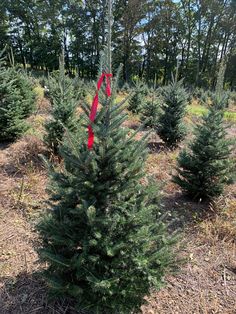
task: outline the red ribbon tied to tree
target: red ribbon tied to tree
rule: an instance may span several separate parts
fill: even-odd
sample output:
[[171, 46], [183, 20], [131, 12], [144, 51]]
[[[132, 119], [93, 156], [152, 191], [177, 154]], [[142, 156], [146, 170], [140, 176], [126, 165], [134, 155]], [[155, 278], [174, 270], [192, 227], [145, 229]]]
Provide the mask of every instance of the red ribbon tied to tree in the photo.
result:
[[[99, 101], [98, 93], [101, 87], [105, 77], [106, 79], [106, 94], [109, 98], [111, 95], [111, 88], [110, 79], [112, 76], [112, 74], [108, 73], [102, 73], [102, 74], [99, 79], [97, 84], [97, 88], [95, 97], [94, 97], [90, 113], [89, 118], [91, 122], [92, 123], [93, 123], [96, 117], [97, 109]], [[91, 123], [90, 125], [89, 123], [88, 130], [88, 142], [87, 146], [90, 151], [93, 147], [94, 141], [94, 134]]]

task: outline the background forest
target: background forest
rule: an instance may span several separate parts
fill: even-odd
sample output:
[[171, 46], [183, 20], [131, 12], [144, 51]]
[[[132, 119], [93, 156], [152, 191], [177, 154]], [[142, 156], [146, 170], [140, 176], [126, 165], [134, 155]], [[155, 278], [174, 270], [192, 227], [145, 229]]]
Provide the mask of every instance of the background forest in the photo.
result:
[[[114, 0], [113, 49], [113, 66], [115, 70], [120, 62], [124, 64], [122, 76], [124, 81], [130, 81], [138, 76], [148, 81], [153, 81], [156, 75], [158, 84], [166, 84], [170, 79], [178, 59], [180, 66], [180, 77], [185, 76], [185, 84], [214, 88], [220, 63], [223, 59], [227, 65], [225, 76], [226, 87], [235, 88], [236, 54], [235, 48], [236, 36], [236, 2], [231, 0], [182, 0], [178, 1], [164, 0]], [[51, 71], [58, 68], [58, 57], [63, 47], [65, 54], [65, 66], [68, 72], [78, 73], [80, 77], [91, 79], [96, 76], [101, 49], [105, 42], [105, 24], [104, 7], [107, 0], [50, 0], [40, 1], [22, 0], [18, 1], [10, 0], [3, 0], [0, 4], [0, 49], [7, 45], [13, 48], [15, 60], [24, 66], [37, 70]]]

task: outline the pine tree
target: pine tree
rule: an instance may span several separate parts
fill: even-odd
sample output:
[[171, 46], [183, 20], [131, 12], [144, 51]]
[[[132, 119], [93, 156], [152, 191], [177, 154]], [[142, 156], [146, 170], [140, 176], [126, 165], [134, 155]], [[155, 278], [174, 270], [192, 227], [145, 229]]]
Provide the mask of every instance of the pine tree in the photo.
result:
[[216, 94], [208, 114], [203, 117], [203, 122], [195, 128], [195, 138], [188, 148], [182, 151], [179, 156], [178, 159], [177, 175], [173, 176], [173, 181], [179, 185], [185, 192], [197, 200], [202, 199], [210, 199], [221, 194], [225, 185], [230, 182], [232, 171], [232, 162], [230, 158], [231, 148], [232, 141], [226, 138], [227, 133], [223, 123], [224, 111], [224, 106], [225, 102], [219, 94]]
[[4, 52], [0, 53], [0, 111], [0, 140], [12, 140], [18, 137], [22, 134], [27, 130], [28, 126], [25, 120], [33, 111], [35, 109], [36, 97], [32, 84], [26, 74], [18, 70], [14, 67], [6, 68], [5, 63], [5, 59], [1, 58]]
[[146, 98], [148, 94], [148, 87], [142, 82], [138, 82], [136, 85], [133, 96], [131, 97], [129, 101], [128, 110], [129, 110], [134, 113], [140, 113], [142, 107], [146, 101]]
[[44, 138], [45, 142], [54, 154], [58, 154], [60, 144], [63, 140], [65, 128], [66, 128], [70, 131], [75, 131], [78, 126], [78, 119], [76, 116], [76, 109], [79, 100], [83, 91], [75, 88], [76, 81], [71, 79], [65, 75], [64, 61], [64, 57], [62, 53], [59, 64], [60, 68], [59, 73], [57, 73], [53, 76], [49, 77], [48, 84], [49, 88], [48, 97], [50, 100], [52, 105], [51, 118], [45, 125], [46, 134]]
[[143, 103], [140, 111], [141, 111], [140, 115], [141, 121], [146, 121], [145, 124], [145, 125], [150, 127], [153, 128], [157, 125], [160, 112], [160, 109], [161, 97], [158, 93], [156, 86], [156, 77], [154, 81], [153, 87], [149, 89], [148, 97], [148, 100], [147, 100]]
[[156, 128], [157, 132], [160, 137], [167, 145], [171, 147], [175, 147], [185, 136], [186, 132], [183, 122], [183, 116], [184, 118], [187, 103], [188, 95], [183, 87], [183, 80], [177, 81], [177, 79], [173, 77], [171, 83], [167, 86], [162, 89], [163, 102], [161, 105], [161, 109], [162, 111], [159, 118]]
[[14, 80], [14, 88], [15, 88], [19, 91], [21, 98], [21, 108], [24, 119], [28, 117], [35, 111], [36, 107], [36, 95], [32, 81], [32, 77], [28, 76], [27, 73], [20, 71], [16, 71], [13, 69], [11, 73], [12, 77], [12, 80]]
[[[140, 181], [145, 177], [144, 163], [147, 155], [146, 138], [136, 141], [127, 128], [122, 126], [126, 118], [124, 101], [119, 104], [115, 103], [118, 80], [118, 75], [112, 83], [112, 94], [109, 98], [104, 91], [100, 89], [99, 96], [100, 109], [92, 126], [94, 130], [95, 140], [94, 147], [90, 151], [87, 146], [87, 125], [82, 135], [67, 133], [67, 139], [61, 149], [61, 154], [64, 160], [64, 168], [59, 171], [51, 168], [51, 204], [49, 212], [38, 225], [38, 229], [42, 242], [42, 246], [39, 252], [42, 259], [47, 262], [48, 267], [45, 273], [45, 278], [55, 295], [67, 295], [76, 298], [78, 309], [86, 310], [90, 313], [130, 313], [143, 303], [143, 297], [148, 294], [150, 288], [158, 288], [162, 285], [164, 273], [173, 263], [172, 248], [175, 239], [167, 237], [165, 225], [161, 221], [157, 222], [156, 188], [151, 184], [142, 185]], [[108, 51], [102, 56], [100, 72], [110, 73], [110, 45], [108, 44]], [[89, 107], [85, 106], [86, 119], [89, 123]]]
[[141, 111], [140, 115], [141, 121], [146, 121], [145, 124], [145, 125], [150, 127], [153, 128], [157, 125], [160, 112], [160, 101], [159, 103], [158, 99], [153, 99], [144, 103], [141, 109]]

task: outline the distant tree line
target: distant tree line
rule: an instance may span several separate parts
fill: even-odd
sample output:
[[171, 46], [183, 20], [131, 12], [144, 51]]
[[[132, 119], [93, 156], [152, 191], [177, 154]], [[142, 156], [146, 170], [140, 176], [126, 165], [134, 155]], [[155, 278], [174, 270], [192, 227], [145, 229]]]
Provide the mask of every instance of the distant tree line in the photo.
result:
[[[226, 63], [225, 84], [232, 89], [236, 84], [235, 74], [236, 70], [236, 0], [182, 0], [178, 1], [164, 0], [114, 0], [113, 51], [113, 65], [115, 69], [119, 63], [123, 64], [123, 80], [128, 82], [137, 77], [141, 77], [147, 81], [153, 81], [156, 76], [158, 84], [165, 84], [169, 81], [178, 61], [180, 77], [185, 77], [185, 84], [207, 87], [214, 87], [220, 63], [223, 59]], [[59, 68], [58, 58], [63, 48], [65, 55], [65, 66], [68, 72], [75, 73], [84, 78], [92, 78], [96, 76], [100, 53], [105, 42], [105, 22], [104, 8], [107, 0], [47, 0], [43, 1], [19, 0], [3, 0], [0, 4], [0, 49], [7, 45], [13, 49], [16, 61], [25, 67], [29, 65], [32, 69], [50, 71]]]

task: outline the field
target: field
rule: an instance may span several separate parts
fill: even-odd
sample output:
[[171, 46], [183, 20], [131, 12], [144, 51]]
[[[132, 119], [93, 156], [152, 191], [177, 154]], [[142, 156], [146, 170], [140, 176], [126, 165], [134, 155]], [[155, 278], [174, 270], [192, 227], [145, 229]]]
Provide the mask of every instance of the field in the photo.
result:
[[[166, 277], [166, 286], [158, 292], [153, 291], [147, 299], [147, 304], [142, 307], [142, 313], [149, 314], [185, 314], [190, 313], [201, 314], [235, 314], [236, 305], [236, 182], [225, 189], [224, 195], [209, 205], [203, 202], [195, 203], [184, 197], [179, 188], [171, 182], [171, 175], [174, 170], [177, 155], [181, 147], [190, 140], [190, 134], [181, 146], [173, 151], [168, 150], [157, 135], [152, 133], [149, 140], [149, 154], [146, 166], [147, 172], [155, 176], [156, 183], [161, 184], [162, 196], [162, 205], [165, 209], [171, 223], [170, 230], [177, 230], [181, 232], [180, 250], [183, 261], [175, 274]], [[28, 314], [32, 313], [49, 314], [76, 313], [73, 307], [73, 303], [67, 300], [51, 301], [47, 298], [47, 290], [37, 273], [43, 266], [38, 264], [38, 257], [35, 248], [37, 244], [37, 236], [33, 228], [40, 215], [46, 208], [47, 193], [46, 189], [47, 181], [47, 172], [39, 156], [47, 153], [42, 140], [43, 134], [43, 124], [48, 115], [49, 103], [43, 96], [42, 92], [39, 88], [38, 111], [28, 119], [31, 126], [26, 135], [13, 143], [0, 143], [0, 250], [0, 314]], [[188, 114], [185, 118], [190, 130], [197, 123], [206, 109], [196, 103], [192, 103], [188, 109]], [[228, 132], [230, 137], [236, 137], [236, 113], [233, 106], [225, 115], [225, 123], [229, 124]], [[129, 113], [129, 118], [125, 125], [135, 130], [140, 124], [139, 117]], [[138, 138], [146, 133], [145, 129], [138, 133]]]

